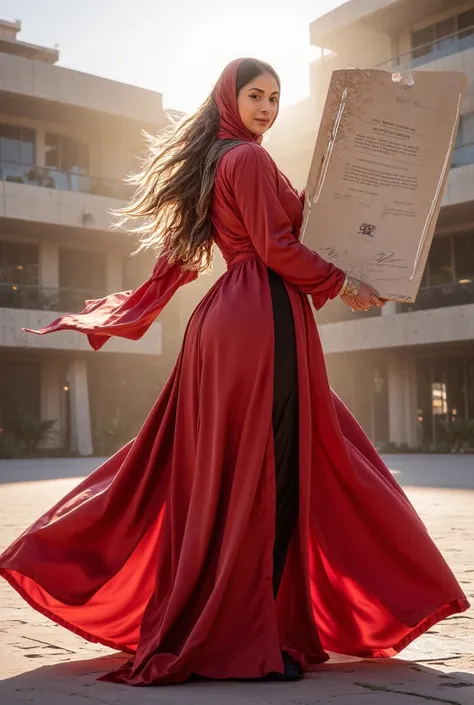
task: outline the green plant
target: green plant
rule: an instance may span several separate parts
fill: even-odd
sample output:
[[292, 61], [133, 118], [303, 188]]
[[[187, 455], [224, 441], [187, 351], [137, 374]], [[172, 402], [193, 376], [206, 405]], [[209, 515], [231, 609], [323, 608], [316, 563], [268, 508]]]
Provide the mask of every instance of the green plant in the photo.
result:
[[136, 424], [129, 418], [124, 417], [121, 413], [120, 409], [116, 409], [115, 413], [111, 420], [103, 427], [101, 432], [96, 440], [96, 445], [99, 453], [103, 453], [107, 454], [116, 452], [133, 438], [136, 433]]
[[53, 419], [43, 420], [28, 412], [20, 411], [12, 427], [17, 441], [23, 446], [24, 452], [27, 456], [33, 456], [41, 443], [51, 438], [53, 435], [52, 430], [57, 420]]
[[445, 420], [441, 422], [446, 434], [450, 447], [450, 452], [455, 453], [462, 453], [474, 449], [474, 420], [468, 420], [456, 417], [450, 420]]

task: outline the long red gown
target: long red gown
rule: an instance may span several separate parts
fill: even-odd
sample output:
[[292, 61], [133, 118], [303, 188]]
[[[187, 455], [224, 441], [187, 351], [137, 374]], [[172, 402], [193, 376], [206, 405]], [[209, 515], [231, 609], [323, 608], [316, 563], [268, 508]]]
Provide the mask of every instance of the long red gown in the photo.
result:
[[[271, 671], [282, 672], [282, 648], [304, 665], [325, 661], [326, 650], [365, 657], [390, 657], [438, 621], [469, 606], [457, 582], [410, 503], [349, 411], [330, 389], [315, 321], [306, 294], [320, 307], [340, 290], [342, 273], [296, 241], [302, 218], [301, 200], [266, 152], [243, 130], [236, 111], [233, 68], [222, 136], [248, 140], [223, 156], [216, 176], [213, 214], [216, 241], [229, 268], [200, 303], [190, 321], [176, 366], [137, 438], [101, 466], [18, 538], [0, 558], [0, 573], [38, 611], [85, 638], [133, 654], [132, 661], [104, 679], [136, 685], [183, 682], [193, 673], [214, 678], [259, 677]], [[272, 591], [273, 545], [275, 530], [275, 486], [272, 414], [273, 325], [267, 266], [283, 276], [292, 306], [296, 332], [299, 394], [299, 515], [276, 603]], [[112, 335], [140, 338], [178, 287], [195, 277], [161, 257], [150, 279], [140, 289], [88, 303], [84, 313], [61, 318], [41, 333], [71, 328], [85, 333], [96, 350]]]

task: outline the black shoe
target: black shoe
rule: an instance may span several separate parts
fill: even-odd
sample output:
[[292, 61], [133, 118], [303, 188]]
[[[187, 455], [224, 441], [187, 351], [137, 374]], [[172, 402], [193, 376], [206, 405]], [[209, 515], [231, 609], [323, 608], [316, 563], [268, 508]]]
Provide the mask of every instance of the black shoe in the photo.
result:
[[303, 670], [299, 663], [294, 660], [290, 655], [285, 652], [282, 652], [282, 656], [284, 665], [284, 672], [282, 673], [272, 672], [266, 676], [265, 680], [276, 681], [299, 681], [303, 679]]

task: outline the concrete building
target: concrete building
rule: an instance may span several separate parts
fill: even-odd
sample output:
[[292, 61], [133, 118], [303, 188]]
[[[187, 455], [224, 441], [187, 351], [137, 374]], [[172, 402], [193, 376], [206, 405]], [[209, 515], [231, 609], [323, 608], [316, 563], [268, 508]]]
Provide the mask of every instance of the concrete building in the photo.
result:
[[377, 67], [395, 72], [413, 68], [419, 70], [460, 70], [468, 75], [468, 84], [452, 166], [437, 228], [421, 288], [415, 305], [388, 304], [381, 312], [374, 309], [369, 315], [354, 314], [339, 301], [330, 303], [317, 315], [332, 387], [342, 396], [374, 441], [443, 448], [453, 443], [453, 426], [466, 433], [469, 420], [474, 423], [474, 1], [438, 0], [350, 0], [312, 23], [310, 29], [311, 43], [326, 50], [311, 67], [311, 96], [307, 101], [282, 112], [282, 121], [275, 129], [269, 148], [283, 170], [302, 188], [305, 182], [318, 125], [332, 71], [350, 65], [362, 68]]
[[0, 429], [3, 434], [12, 429], [20, 415], [55, 420], [54, 433], [47, 443], [50, 447], [86, 455], [102, 449], [100, 441], [122, 435], [125, 443], [153, 403], [169, 364], [166, 360], [167, 340], [174, 353], [180, 330], [179, 311], [171, 306], [141, 341], [131, 342], [120, 339], [111, 340], [100, 353], [93, 353], [84, 337], [71, 332], [42, 337], [24, 334], [22, 327], [40, 328], [64, 312], [80, 311], [86, 299], [100, 297], [106, 293], [135, 287], [149, 275], [155, 256], [129, 257], [136, 244], [126, 232], [110, 231], [110, 210], [124, 205], [130, 191], [123, 178], [139, 166], [135, 159], [144, 149], [142, 130], [154, 133], [167, 123], [160, 94], [56, 66], [58, 51], [18, 41], [21, 23], [0, 21]]

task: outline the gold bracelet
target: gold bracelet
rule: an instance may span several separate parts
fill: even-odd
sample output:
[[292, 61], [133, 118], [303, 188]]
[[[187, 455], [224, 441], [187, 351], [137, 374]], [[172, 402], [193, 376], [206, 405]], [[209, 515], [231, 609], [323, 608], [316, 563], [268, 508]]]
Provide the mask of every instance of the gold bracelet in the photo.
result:
[[360, 289], [361, 285], [361, 281], [349, 276], [342, 291], [342, 295], [346, 296], [350, 298], [358, 296]]
[[349, 276], [346, 272], [345, 277], [342, 286], [339, 292], [340, 297], [341, 296], [344, 295], [349, 280]]

